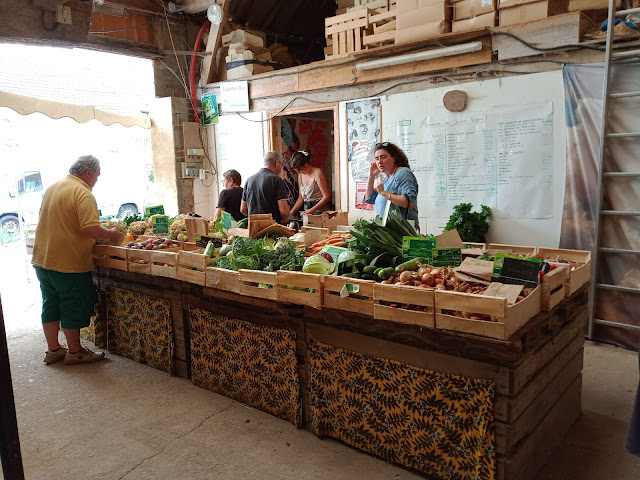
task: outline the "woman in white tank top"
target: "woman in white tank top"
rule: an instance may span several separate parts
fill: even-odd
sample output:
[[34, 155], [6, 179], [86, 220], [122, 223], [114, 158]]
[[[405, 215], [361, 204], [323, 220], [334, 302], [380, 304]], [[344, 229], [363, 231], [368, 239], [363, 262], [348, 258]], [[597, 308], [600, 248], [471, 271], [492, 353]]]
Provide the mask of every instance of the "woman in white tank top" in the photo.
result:
[[321, 169], [315, 167], [310, 164], [310, 154], [305, 151], [298, 151], [292, 155], [291, 164], [298, 174], [299, 190], [299, 196], [291, 211], [292, 216], [298, 212], [310, 215], [328, 209], [331, 196], [326, 178]]

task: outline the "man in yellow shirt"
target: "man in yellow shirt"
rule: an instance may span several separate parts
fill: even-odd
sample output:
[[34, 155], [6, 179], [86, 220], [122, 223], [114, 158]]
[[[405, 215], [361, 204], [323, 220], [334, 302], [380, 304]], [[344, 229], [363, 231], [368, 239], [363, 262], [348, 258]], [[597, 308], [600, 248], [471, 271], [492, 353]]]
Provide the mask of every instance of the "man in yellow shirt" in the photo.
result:
[[[93, 261], [93, 246], [96, 240], [109, 240], [119, 243], [123, 238], [123, 234], [115, 229], [106, 229], [100, 225], [97, 203], [91, 191], [100, 174], [99, 160], [90, 154], [78, 158], [69, 170], [70, 175], [49, 187], [45, 192], [40, 212], [40, 219], [36, 230], [32, 262], [39, 280], [43, 299], [42, 318], [44, 334], [49, 348], [43, 361], [48, 364], [64, 360], [65, 364], [89, 363], [104, 359], [104, 353], [96, 353], [82, 347], [80, 343], [80, 329], [89, 326], [95, 303], [95, 292], [92, 279]], [[67, 341], [68, 350], [60, 345], [58, 336], [61, 325]]]

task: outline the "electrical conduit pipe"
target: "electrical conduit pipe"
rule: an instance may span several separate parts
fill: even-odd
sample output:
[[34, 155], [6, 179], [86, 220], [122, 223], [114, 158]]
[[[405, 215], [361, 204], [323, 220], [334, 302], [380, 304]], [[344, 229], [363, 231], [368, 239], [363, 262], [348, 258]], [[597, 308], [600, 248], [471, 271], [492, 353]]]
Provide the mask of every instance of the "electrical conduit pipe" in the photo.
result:
[[[211, 24], [210, 20], [206, 20], [201, 27], [197, 36], [194, 46], [194, 55], [192, 56], [190, 70], [190, 90], [192, 105], [196, 122], [200, 123], [200, 119], [198, 114], [197, 105], [195, 82], [195, 69], [196, 65], [197, 57], [196, 53], [198, 52], [204, 32]], [[212, 57], [212, 65], [216, 61]]]

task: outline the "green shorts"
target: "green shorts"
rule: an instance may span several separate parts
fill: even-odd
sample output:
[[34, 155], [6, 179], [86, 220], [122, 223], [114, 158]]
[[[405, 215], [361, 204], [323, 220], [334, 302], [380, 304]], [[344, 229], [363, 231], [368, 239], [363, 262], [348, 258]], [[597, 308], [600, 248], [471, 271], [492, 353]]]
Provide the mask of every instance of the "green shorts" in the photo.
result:
[[74, 273], [63, 273], [34, 266], [40, 285], [43, 300], [42, 315], [42, 323], [46, 323], [60, 321], [62, 328], [77, 329], [89, 326], [91, 317], [94, 313], [96, 294], [92, 278], [92, 272]]

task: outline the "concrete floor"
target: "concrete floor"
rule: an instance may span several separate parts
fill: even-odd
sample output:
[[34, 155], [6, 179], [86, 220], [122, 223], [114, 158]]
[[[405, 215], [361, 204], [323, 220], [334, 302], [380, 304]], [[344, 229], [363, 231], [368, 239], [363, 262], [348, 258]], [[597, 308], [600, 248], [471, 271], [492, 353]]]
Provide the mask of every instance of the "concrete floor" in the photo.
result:
[[[6, 324], [23, 461], [27, 479], [124, 479], [128, 480], [165, 479], [323, 479], [418, 479], [422, 476], [359, 452], [336, 441], [318, 438], [306, 430], [298, 430], [290, 423], [195, 386], [188, 380], [177, 378], [127, 359], [108, 354], [107, 360], [93, 365], [67, 366], [60, 364], [45, 366], [41, 359], [46, 348], [39, 324], [40, 300], [38, 286], [19, 244], [0, 246], [0, 289]], [[537, 479], [632, 480], [640, 479], [640, 459], [627, 454], [622, 448], [638, 380], [636, 353], [607, 345], [587, 342], [583, 378], [583, 413], [559, 449], [540, 473]]]

